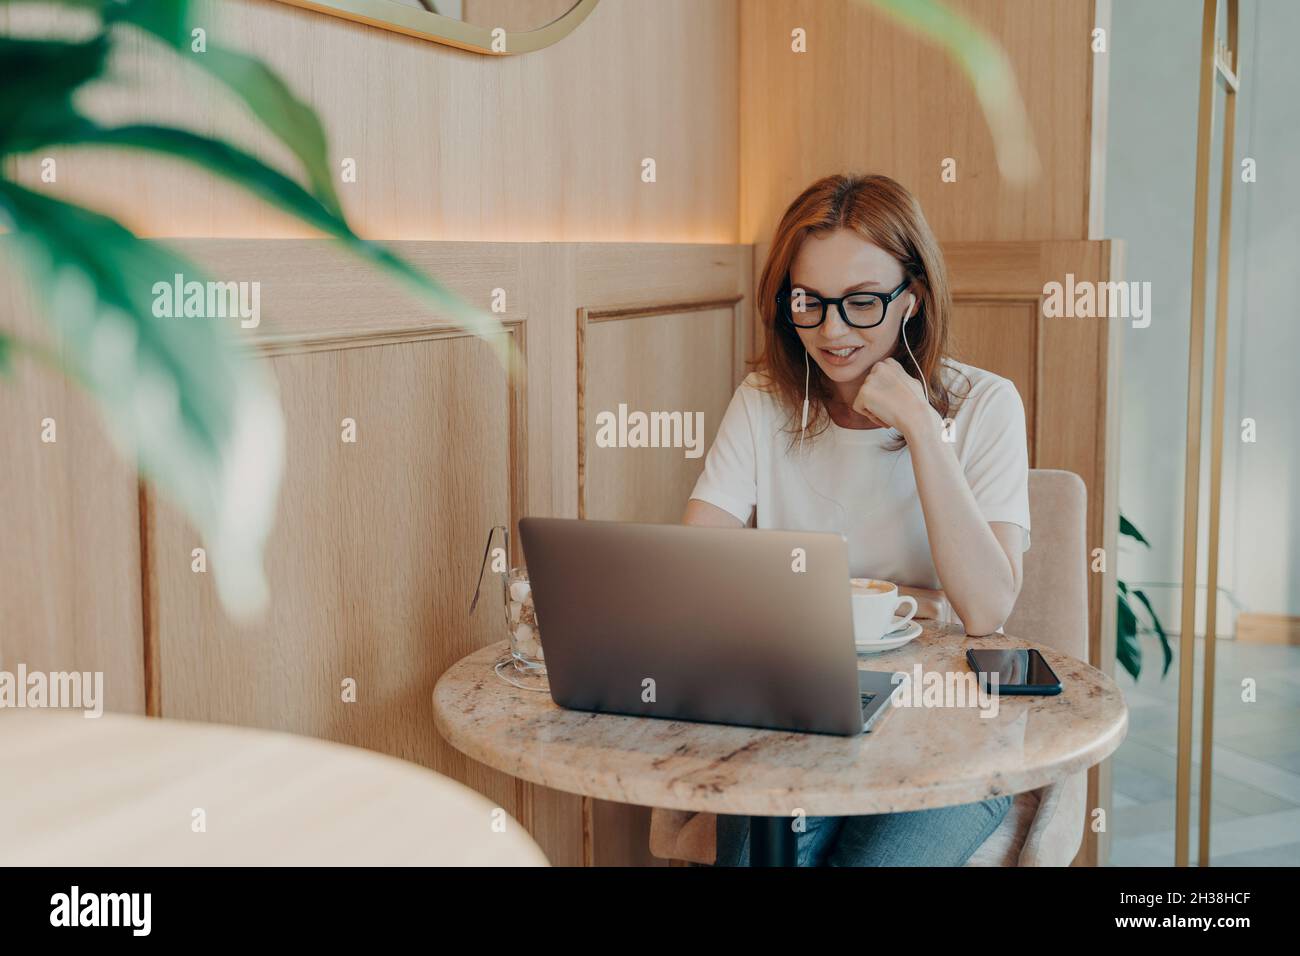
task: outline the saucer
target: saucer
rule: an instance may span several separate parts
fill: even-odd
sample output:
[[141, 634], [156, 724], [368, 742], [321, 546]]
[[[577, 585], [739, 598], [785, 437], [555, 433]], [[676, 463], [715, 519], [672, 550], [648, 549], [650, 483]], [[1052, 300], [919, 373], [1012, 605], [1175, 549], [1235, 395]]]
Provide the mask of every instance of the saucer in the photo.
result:
[[871, 642], [855, 643], [858, 655], [879, 653], [899, 648], [910, 642], [923, 632], [922, 624], [913, 620], [906, 625], [903, 629], [889, 632], [885, 637]]

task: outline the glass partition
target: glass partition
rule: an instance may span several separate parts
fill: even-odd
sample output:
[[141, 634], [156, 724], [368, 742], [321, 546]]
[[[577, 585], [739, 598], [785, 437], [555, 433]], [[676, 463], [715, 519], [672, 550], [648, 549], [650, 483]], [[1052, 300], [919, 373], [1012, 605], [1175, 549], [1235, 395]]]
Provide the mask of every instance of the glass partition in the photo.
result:
[[[1289, 175], [1300, 123], [1254, 127], [1253, 115], [1296, 115], [1296, 106], [1279, 100], [1300, 85], [1300, 72], [1283, 44], [1300, 29], [1300, 8], [1251, 0], [1207, 0], [1203, 8], [1172, 0], [1145, 0], [1112, 8], [1105, 233], [1125, 243], [1126, 280], [1150, 284], [1150, 320], [1125, 324], [1121, 391], [1121, 599], [1117, 677], [1130, 704], [1130, 732], [1114, 759], [1110, 862], [1117, 865], [1295, 865], [1300, 863], [1300, 667], [1297, 546], [1291, 480], [1300, 451], [1298, 378], [1280, 356], [1297, 354], [1295, 261], [1300, 258], [1300, 203]], [[1262, 183], [1258, 169], [1261, 152], [1275, 158], [1277, 175]]]

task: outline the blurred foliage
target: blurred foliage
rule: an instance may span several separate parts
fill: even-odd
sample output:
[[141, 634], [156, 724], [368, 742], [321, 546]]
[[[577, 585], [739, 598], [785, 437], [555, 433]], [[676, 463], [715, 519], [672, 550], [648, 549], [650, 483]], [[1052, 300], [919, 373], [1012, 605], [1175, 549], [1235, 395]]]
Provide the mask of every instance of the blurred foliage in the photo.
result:
[[[0, 223], [11, 232], [0, 244], [18, 252], [55, 334], [53, 349], [0, 332], [0, 373], [11, 370], [15, 356], [26, 353], [54, 365], [82, 385], [95, 400], [118, 447], [198, 528], [211, 557], [219, 596], [232, 618], [247, 618], [264, 607], [268, 597], [262, 554], [274, 520], [284, 457], [284, 424], [273, 381], [264, 364], [252, 358], [227, 320], [162, 318], [154, 315], [154, 285], [182, 273], [186, 283], [209, 281], [202, 269], [158, 242], [141, 240], [114, 219], [21, 185], [4, 175], [17, 155], [57, 147], [98, 147], [141, 151], [179, 159], [222, 177], [308, 224], [401, 281], [443, 317], [485, 339], [504, 366], [515, 358], [515, 342], [492, 315], [468, 305], [437, 282], [383, 247], [357, 236], [344, 218], [333, 184], [324, 129], [313, 109], [298, 98], [272, 70], [251, 56], [209, 42], [197, 50], [187, 0], [0, 0], [0, 7], [74, 8], [94, 23], [88, 40], [0, 36]], [[182, 58], [216, 78], [300, 162], [306, 186], [234, 145], [189, 130], [150, 124], [102, 126], [81, 111], [75, 99], [87, 83], [116, 81], [109, 66], [114, 48], [132, 33], [148, 36]]]

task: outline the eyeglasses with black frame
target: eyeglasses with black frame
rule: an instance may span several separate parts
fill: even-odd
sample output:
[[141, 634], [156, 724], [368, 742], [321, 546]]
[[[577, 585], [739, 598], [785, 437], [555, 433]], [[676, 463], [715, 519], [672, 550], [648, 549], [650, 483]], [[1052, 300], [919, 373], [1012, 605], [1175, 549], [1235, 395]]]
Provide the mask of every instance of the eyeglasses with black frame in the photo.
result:
[[784, 289], [775, 296], [779, 312], [790, 324], [800, 328], [816, 328], [824, 322], [828, 306], [835, 305], [846, 324], [856, 328], [872, 328], [883, 322], [890, 303], [908, 287], [911, 281], [909, 276], [891, 293], [859, 291], [838, 298], [813, 295], [804, 291], [801, 297], [789, 289]]

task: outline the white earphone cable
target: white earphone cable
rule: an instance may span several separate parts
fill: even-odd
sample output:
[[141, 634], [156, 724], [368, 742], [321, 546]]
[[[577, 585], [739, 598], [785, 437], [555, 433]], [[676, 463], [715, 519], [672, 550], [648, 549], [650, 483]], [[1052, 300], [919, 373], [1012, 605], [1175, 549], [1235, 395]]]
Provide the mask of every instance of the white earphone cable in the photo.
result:
[[809, 416], [809, 377], [810, 371], [808, 350], [805, 345], [805, 394], [803, 402], [801, 428], [797, 467], [802, 478], [813, 493], [824, 500], [834, 504], [839, 511], [841, 518], [839, 523], [841, 535], [847, 538], [847, 521], [848, 513], [841, 502], [824, 494], [814, 486], [808, 477], [803, 465], [803, 440]]
[[805, 345], [805, 393], [803, 401], [800, 441], [800, 453], [802, 456], [804, 434], [807, 426], [809, 410], [809, 378], [810, 370], [808, 350]]
[[927, 404], [930, 405], [930, 399], [928, 391], [928, 386], [924, 373], [910, 348], [906, 335], [906, 325], [913, 313], [916, 301], [914, 296], [909, 295], [909, 307], [902, 324], [902, 328], [900, 334], [908, 354], [917, 370], [924, 392]]

